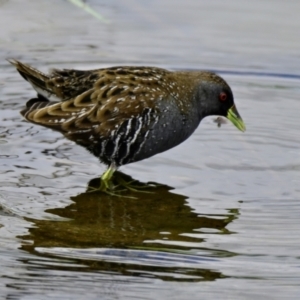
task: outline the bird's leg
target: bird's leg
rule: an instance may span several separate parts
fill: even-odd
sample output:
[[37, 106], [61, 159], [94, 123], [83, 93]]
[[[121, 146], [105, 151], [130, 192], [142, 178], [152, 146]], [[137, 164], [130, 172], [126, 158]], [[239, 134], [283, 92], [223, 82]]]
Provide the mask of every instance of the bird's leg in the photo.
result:
[[122, 176], [114, 176], [115, 171], [117, 170], [117, 165], [116, 167], [115, 163], [111, 163], [111, 164], [108, 169], [104, 172], [100, 179], [101, 179], [101, 183], [100, 187], [100, 191], [111, 192], [119, 187], [124, 188], [126, 189], [124, 190], [130, 190], [135, 192], [140, 190], [138, 189], [149, 187], [148, 185], [144, 184], [140, 184], [136, 186], [132, 183], [138, 183], [136, 182], [138, 181], [134, 180], [127, 181], [122, 178]]
[[114, 189], [114, 184], [113, 186], [112, 178], [114, 173], [117, 169], [117, 166], [113, 163], [112, 162], [108, 169], [104, 172], [100, 179], [101, 183], [100, 188], [101, 191], [109, 191]]
[[137, 192], [152, 193], [148, 191], [141, 191], [141, 189], [145, 189], [150, 188], [156, 186], [153, 184], [143, 184], [133, 179], [129, 176], [127, 176], [129, 180], [124, 179], [124, 174], [118, 173], [118, 171], [115, 175], [115, 172], [118, 168], [115, 163], [111, 163], [108, 169], [104, 172], [100, 178], [100, 185], [98, 188], [94, 188], [90, 187], [90, 191], [100, 191], [112, 196], [125, 197], [136, 199], [135, 197], [125, 196], [118, 193], [126, 191]]
[[126, 196], [122, 196], [122, 195], [118, 193], [126, 190], [116, 190], [118, 191], [114, 192], [119, 185], [120, 184], [115, 185], [113, 181], [113, 176], [116, 170], [117, 170], [117, 165], [116, 167], [115, 163], [111, 163], [111, 164], [108, 169], [104, 172], [100, 179], [100, 181], [101, 181], [99, 190], [104, 192], [112, 196], [125, 197], [129, 198], [136, 199], [135, 197]]
[[117, 168], [116, 167], [114, 164], [111, 164], [108, 169], [104, 172], [100, 178], [100, 185], [99, 187], [95, 187], [89, 186], [89, 191], [91, 192], [100, 191], [109, 194], [113, 194], [112, 191], [114, 188], [115, 187], [112, 180], [113, 175]]

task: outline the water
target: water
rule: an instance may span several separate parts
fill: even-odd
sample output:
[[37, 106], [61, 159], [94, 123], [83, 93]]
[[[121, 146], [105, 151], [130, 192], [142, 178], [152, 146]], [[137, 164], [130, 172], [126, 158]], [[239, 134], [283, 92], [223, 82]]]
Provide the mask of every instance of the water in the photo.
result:
[[[187, 0], [183, 6], [181, 1], [127, 1], [123, 4], [116, 1], [85, 1], [109, 22], [99, 20], [66, 1], [30, 1], [8, 0], [0, 2], [0, 97], [0, 265], [0, 298], [13, 299], [280, 299], [298, 299], [300, 295], [299, 231], [300, 159], [299, 147], [300, 143], [298, 114], [300, 110], [299, 65], [298, 14], [300, 3], [291, 1], [287, 5], [279, 1], [221, 1], [206, 2]], [[233, 89], [238, 109], [246, 123], [247, 131], [243, 134], [228, 123], [218, 128], [213, 118], [205, 119], [192, 137], [180, 146], [144, 161], [123, 167], [121, 171], [143, 182], [154, 181], [162, 185], [149, 194], [139, 194], [137, 199], [110, 197], [86, 192], [88, 184], [93, 185], [105, 167], [83, 149], [62, 138], [60, 134], [24, 121], [19, 113], [26, 100], [35, 95], [30, 87], [4, 59], [10, 57], [20, 59], [45, 71], [52, 67], [87, 69], [119, 64], [153, 65], [177, 69], [205, 69], [216, 70], [226, 79]]]

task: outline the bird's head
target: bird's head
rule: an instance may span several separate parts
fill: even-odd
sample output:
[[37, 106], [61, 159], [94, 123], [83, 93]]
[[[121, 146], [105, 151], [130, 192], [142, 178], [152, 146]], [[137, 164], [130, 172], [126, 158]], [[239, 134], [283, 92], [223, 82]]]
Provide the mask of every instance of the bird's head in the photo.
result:
[[217, 75], [213, 73], [207, 72], [203, 72], [201, 76], [199, 85], [198, 86], [198, 98], [200, 101], [200, 112], [204, 117], [210, 115], [216, 115], [225, 117], [231, 121], [239, 130], [243, 131], [247, 130], [246, 129], [245, 125], [235, 106], [233, 94], [230, 87], [222, 78]]

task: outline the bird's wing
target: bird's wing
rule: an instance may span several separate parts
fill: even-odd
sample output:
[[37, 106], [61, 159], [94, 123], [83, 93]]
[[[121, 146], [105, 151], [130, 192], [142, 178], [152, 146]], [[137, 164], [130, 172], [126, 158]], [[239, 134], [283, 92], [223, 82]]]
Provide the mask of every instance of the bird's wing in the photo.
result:
[[[145, 130], [157, 119], [158, 108], [157, 101], [166, 101], [172, 92], [169, 87], [166, 81], [169, 72], [162, 69], [142, 67], [114, 67], [114, 68], [89, 71], [82, 71], [66, 70], [60, 71], [56, 70], [51, 73], [51, 77], [47, 82], [47, 89], [55, 92], [64, 101], [54, 103], [38, 100], [27, 106], [22, 113], [29, 121], [60, 131], [68, 138], [80, 144], [87, 144], [94, 140], [101, 138], [105, 139], [117, 131], [121, 130], [128, 133], [138, 129]], [[69, 98], [72, 94], [77, 96]]]

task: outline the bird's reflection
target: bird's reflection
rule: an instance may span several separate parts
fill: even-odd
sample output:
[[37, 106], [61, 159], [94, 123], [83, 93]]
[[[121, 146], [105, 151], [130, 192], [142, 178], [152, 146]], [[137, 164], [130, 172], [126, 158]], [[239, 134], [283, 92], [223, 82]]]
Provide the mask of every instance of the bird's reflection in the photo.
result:
[[[99, 185], [99, 179], [94, 179], [89, 184], [88, 191], [71, 198], [75, 202], [64, 208], [56, 208], [47, 210], [47, 212], [68, 219], [63, 221], [41, 220], [29, 220], [35, 223], [35, 227], [29, 230], [29, 235], [21, 237], [25, 240], [32, 240], [33, 244], [24, 243], [22, 248], [34, 254], [36, 247], [50, 248], [57, 247], [84, 249], [88, 248], [131, 249], [142, 251], [162, 251], [169, 254], [176, 253], [186, 253], [199, 249], [203, 249], [203, 238], [200, 234], [202, 228], [209, 228], [224, 233], [231, 233], [224, 228], [236, 218], [237, 213], [232, 211], [222, 216], [214, 217], [195, 213], [187, 204], [185, 196], [177, 194], [171, 192], [171, 187], [164, 185], [156, 185], [146, 191], [150, 193], [138, 192], [131, 192], [132, 198], [124, 197], [114, 197], [98, 192], [90, 192], [91, 188]], [[103, 261], [91, 262], [84, 261], [84, 265], [88, 264], [91, 268], [106, 271], [121, 271], [127, 274], [134, 266], [125, 266], [119, 263], [109, 263]], [[167, 280], [179, 280], [178, 276], [173, 278], [171, 274], [178, 272], [172, 267], [168, 268], [159, 266], [141, 266], [135, 265], [134, 269], [140, 273], [152, 271], [154, 275], [163, 279], [167, 271], [170, 275]], [[216, 278], [224, 277], [221, 273], [199, 268], [192, 270], [188, 268], [185, 273], [196, 277], [190, 280], [212, 280]], [[123, 178], [127, 180], [129, 176], [119, 173]], [[224, 251], [221, 256], [233, 254]], [[183, 267], [179, 272], [185, 272]]]

